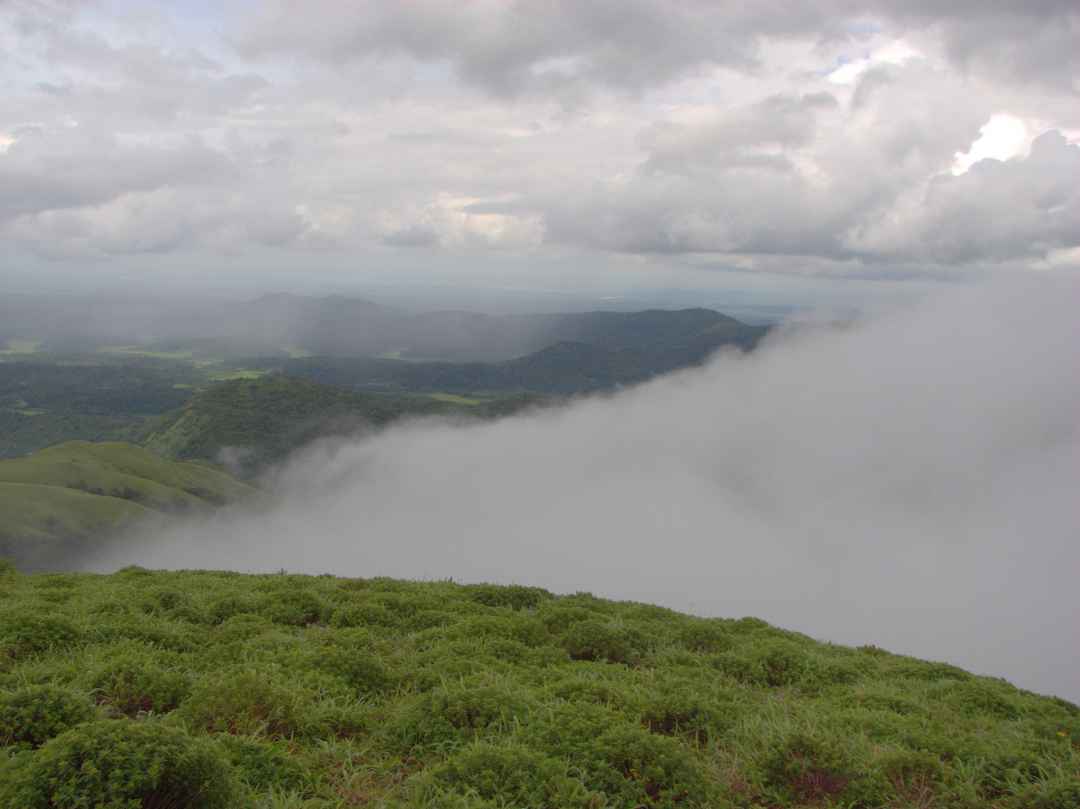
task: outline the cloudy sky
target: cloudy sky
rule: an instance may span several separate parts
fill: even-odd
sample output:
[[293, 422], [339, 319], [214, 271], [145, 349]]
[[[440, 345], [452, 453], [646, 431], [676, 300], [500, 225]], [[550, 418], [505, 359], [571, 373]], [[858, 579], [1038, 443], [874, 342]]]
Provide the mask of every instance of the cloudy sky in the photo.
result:
[[416, 0], [409, 3], [265, 0], [0, 0], [0, 268], [9, 280], [93, 284], [109, 278], [177, 274], [273, 278], [395, 279], [608, 290], [637, 285], [725, 286], [780, 291], [904, 288], [1004, 273], [1077, 271], [1080, 259], [1080, 10], [1074, 1], [892, 0], [728, 3], [691, 0]]

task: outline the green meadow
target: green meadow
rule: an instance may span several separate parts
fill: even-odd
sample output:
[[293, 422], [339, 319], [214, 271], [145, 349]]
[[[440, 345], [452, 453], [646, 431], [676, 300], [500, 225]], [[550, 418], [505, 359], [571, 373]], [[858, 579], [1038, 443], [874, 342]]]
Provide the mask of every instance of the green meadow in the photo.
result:
[[111, 575], [0, 575], [0, 805], [30, 809], [92, 807], [260, 807], [271, 809], [390, 807], [425, 809], [692, 809], [822, 807], [1073, 809], [1080, 804], [1080, 709], [941, 663], [895, 655], [878, 648], [827, 645], [754, 619], [702, 619], [643, 604], [599, 599], [587, 594], [556, 596], [540, 588], [292, 575], [152, 571], [129, 567]]
[[96, 443], [75, 441], [59, 444], [21, 458], [0, 461], [0, 554], [10, 554], [28, 567], [38, 567], [90, 543], [112, 536], [139, 521], [205, 511], [249, 497], [256, 490], [206, 463], [166, 460], [143, 448], [123, 442]]

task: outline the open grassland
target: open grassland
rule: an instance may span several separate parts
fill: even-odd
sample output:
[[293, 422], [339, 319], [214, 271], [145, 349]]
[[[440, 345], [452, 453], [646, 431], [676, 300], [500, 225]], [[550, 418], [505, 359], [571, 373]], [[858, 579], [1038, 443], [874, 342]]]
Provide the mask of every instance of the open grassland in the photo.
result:
[[131, 567], [111, 576], [0, 574], [0, 805], [29, 809], [89, 807], [260, 807], [282, 809], [376, 806], [451, 809], [660, 809], [836, 807], [1073, 809], [1080, 804], [1080, 709], [942, 664], [897, 656], [878, 649], [828, 646], [755, 620], [699, 619], [644, 604], [606, 601], [584, 594], [560, 597], [536, 588], [208, 572], [153, 572]]
[[83, 441], [72, 441], [47, 448], [23, 458], [0, 460], [0, 482], [57, 487], [133, 501], [153, 510], [166, 511], [227, 502], [242, 498], [251, 491], [250, 487], [235, 480], [225, 473], [207, 466], [167, 460], [143, 448], [123, 442], [94, 443]]
[[0, 461], [0, 554], [11, 555], [27, 568], [48, 567], [63, 559], [67, 554], [84, 550], [87, 544], [116, 534], [135, 523], [156, 516], [203, 511], [248, 497], [255, 490], [206, 463], [178, 462], [163, 459], [140, 447], [120, 442], [99, 444], [77, 441], [54, 446], [25, 457]]
[[4, 514], [0, 526], [0, 539], [47, 540], [62, 537], [87, 537], [123, 526], [132, 520], [146, 516], [153, 512], [138, 503], [118, 497], [96, 495], [77, 490], [48, 485], [0, 481], [0, 513]]

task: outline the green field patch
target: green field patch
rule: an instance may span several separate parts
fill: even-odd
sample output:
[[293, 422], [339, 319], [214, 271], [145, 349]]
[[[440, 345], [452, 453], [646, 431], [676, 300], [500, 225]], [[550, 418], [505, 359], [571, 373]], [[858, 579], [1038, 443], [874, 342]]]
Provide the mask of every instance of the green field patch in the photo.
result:
[[194, 360], [194, 353], [189, 350], [165, 351], [157, 351], [138, 346], [102, 346], [97, 349], [98, 353], [119, 356], [141, 357], [172, 360], [185, 360], [190, 361]]
[[473, 406], [479, 405], [484, 403], [486, 399], [477, 397], [441, 392], [427, 394], [428, 397], [434, 400], [454, 404]]
[[37, 353], [41, 346], [41, 341], [35, 340], [29, 340], [13, 339], [7, 341], [0, 350], [0, 355], [10, 356], [23, 355], [29, 355]]
[[248, 380], [258, 379], [266, 375], [269, 371], [258, 369], [247, 369], [241, 368], [218, 371], [214, 371], [209, 374], [209, 378], [213, 381]]

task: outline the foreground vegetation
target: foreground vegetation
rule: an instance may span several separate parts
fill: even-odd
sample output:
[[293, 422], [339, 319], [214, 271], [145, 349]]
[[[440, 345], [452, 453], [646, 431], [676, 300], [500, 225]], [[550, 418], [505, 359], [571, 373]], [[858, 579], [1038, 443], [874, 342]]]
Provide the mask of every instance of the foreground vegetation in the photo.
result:
[[825, 645], [752, 619], [698, 619], [644, 604], [610, 602], [582, 594], [559, 598], [535, 588], [212, 572], [155, 572], [131, 567], [110, 576], [0, 574], [0, 805], [29, 809], [89, 807], [446, 807], [461, 809], [649, 807], [998, 807], [1002, 809], [1073, 809], [1080, 804], [1080, 709], [1061, 700], [1037, 696], [996, 680], [866, 647], [856, 649]]

